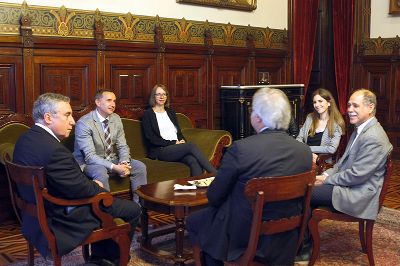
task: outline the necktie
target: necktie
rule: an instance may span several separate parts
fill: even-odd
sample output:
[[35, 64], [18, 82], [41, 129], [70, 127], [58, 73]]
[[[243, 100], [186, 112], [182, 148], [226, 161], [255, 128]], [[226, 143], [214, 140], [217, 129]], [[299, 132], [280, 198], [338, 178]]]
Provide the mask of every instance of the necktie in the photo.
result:
[[349, 140], [345, 151], [343, 155], [340, 159], [343, 163], [346, 159], [347, 161], [347, 156], [348, 156], [351, 149], [354, 143], [357, 136], [357, 132], [358, 132], [357, 128], [355, 128]]
[[112, 152], [112, 146], [110, 130], [108, 122], [109, 122], [108, 119], [106, 119], [103, 121], [104, 127], [105, 138], [106, 144], [106, 151], [105, 149], [106, 159], [109, 160], [110, 158], [110, 156]]
[[351, 149], [354, 143], [358, 136], [358, 129], [359, 128], [355, 127], [353, 133], [351, 141], [352, 141], [349, 150]]

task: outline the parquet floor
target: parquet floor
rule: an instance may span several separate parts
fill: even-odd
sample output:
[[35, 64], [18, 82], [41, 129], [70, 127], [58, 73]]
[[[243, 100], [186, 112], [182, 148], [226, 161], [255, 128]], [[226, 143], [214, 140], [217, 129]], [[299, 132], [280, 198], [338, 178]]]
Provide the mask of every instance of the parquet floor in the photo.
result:
[[[27, 256], [27, 245], [20, 232], [19, 226], [14, 223], [10, 223], [6, 224], [0, 224], [0, 266], [7, 265], [13, 262], [20, 260], [25, 260]], [[394, 160], [394, 169], [392, 177], [390, 181], [387, 195], [384, 202], [384, 206], [400, 210], [400, 160]], [[156, 214], [155, 213], [150, 215], [151, 222], [157, 225], [169, 224], [174, 222], [173, 217], [166, 215]]]

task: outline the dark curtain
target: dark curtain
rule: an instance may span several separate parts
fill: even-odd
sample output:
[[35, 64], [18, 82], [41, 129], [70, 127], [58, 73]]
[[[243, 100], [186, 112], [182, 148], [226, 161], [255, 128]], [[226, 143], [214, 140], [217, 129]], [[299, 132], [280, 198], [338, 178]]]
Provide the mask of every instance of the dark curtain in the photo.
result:
[[354, 0], [333, 0], [333, 18], [334, 52], [335, 73], [338, 97], [338, 102], [339, 108], [342, 114], [346, 113], [347, 105], [347, 98], [350, 91], [350, 83], [352, 67], [353, 42], [354, 14]]
[[293, 28], [293, 61], [294, 83], [301, 83], [305, 85], [304, 95], [306, 95], [312, 68], [316, 34], [318, 15], [319, 0], [293, 0], [293, 22], [292, 20]]

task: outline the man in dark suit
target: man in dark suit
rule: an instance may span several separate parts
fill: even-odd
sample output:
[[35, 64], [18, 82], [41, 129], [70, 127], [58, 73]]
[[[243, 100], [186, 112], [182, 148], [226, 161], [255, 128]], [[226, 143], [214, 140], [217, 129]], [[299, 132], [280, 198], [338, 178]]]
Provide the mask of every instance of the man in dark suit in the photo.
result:
[[[247, 246], [251, 227], [252, 213], [251, 205], [244, 195], [244, 188], [247, 181], [253, 178], [265, 176], [279, 176], [296, 174], [312, 170], [312, 154], [308, 146], [297, 141], [286, 133], [291, 115], [291, 107], [285, 94], [281, 90], [266, 88], [262, 88], [255, 93], [252, 104], [251, 123], [257, 134], [236, 142], [227, 150], [217, 175], [207, 192], [210, 207], [191, 214], [187, 220], [187, 229], [192, 242], [200, 245], [206, 265], [222, 265], [224, 260], [234, 260], [242, 255]], [[292, 265], [295, 258], [298, 230], [261, 238], [261, 248], [265, 262], [269, 265]], [[272, 203], [264, 208], [264, 219], [270, 219], [288, 217], [299, 213], [302, 207], [298, 200]]]
[[[67, 199], [78, 199], [91, 197], [106, 190], [100, 186], [100, 182], [91, 180], [85, 176], [69, 150], [59, 142], [63, 139], [68, 137], [75, 123], [68, 97], [53, 93], [46, 93], [38, 97], [34, 104], [33, 111], [33, 117], [35, 124], [29, 131], [20, 137], [15, 146], [13, 158], [14, 162], [22, 165], [43, 166], [45, 170], [47, 185], [50, 194], [56, 197]], [[49, 220], [49, 226], [55, 235], [59, 254], [63, 255], [69, 252], [82, 243], [91, 232], [100, 226], [100, 221], [93, 214], [89, 205], [76, 207], [72, 206], [67, 208], [60, 206], [47, 204], [46, 210]], [[115, 217], [120, 217], [131, 224], [133, 233], [140, 215], [140, 207], [134, 202], [114, 198], [112, 206], [108, 207], [103, 206], [103, 210]], [[43, 256], [47, 256], [48, 244], [41, 231], [37, 220], [28, 214], [24, 214], [23, 219], [22, 231], [25, 237], [31, 241]], [[102, 264], [106, 260], [117, 260], [119, 253], [117, 245], [111, 240], [105, 240], [92, 245], [92, 257], [104, 258]], [[22, 196], [34, 203], [33, 191], [23, 187], [19, 187]]]

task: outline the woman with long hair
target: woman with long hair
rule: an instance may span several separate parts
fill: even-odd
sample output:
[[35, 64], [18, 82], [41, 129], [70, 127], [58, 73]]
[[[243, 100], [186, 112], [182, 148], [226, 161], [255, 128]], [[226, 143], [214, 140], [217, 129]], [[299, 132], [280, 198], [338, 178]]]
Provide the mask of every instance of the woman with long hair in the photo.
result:
[[145, 111], [142, 120], [143, 131], [147, 146], [148, 153], [148, 157], [152, 159], [156, 159], [164, 161], [179, 162], [186, 164], [190, 168], [191, 176], [197, 176], [202, 174], [204, 170], [210, 173], [215, 173], [216, 169], [211, 165], [209, 161], [194, 143], [186, 142], [186, 141], [181, 131], [174, 109], [169, 108], [169, 98], [168, 91], [165, 85], [161, 84], [156, 84], [152, 90], [149, 102], [150, 108]]
[[310, 146], [313, 156], [315, 162], [319, 153], [326, 153], [331, 154], [335, 153], [339, 145], [341, 137], [345, 132], [345, 123], [343, 117], [339, 111], [332, 95], [327, 89], [319, 88], [312, 95], [314, 111], [308, 115], [306, 120], [300, 130], [299, 134], [296, 139], [301, 142], [305, 143]]

